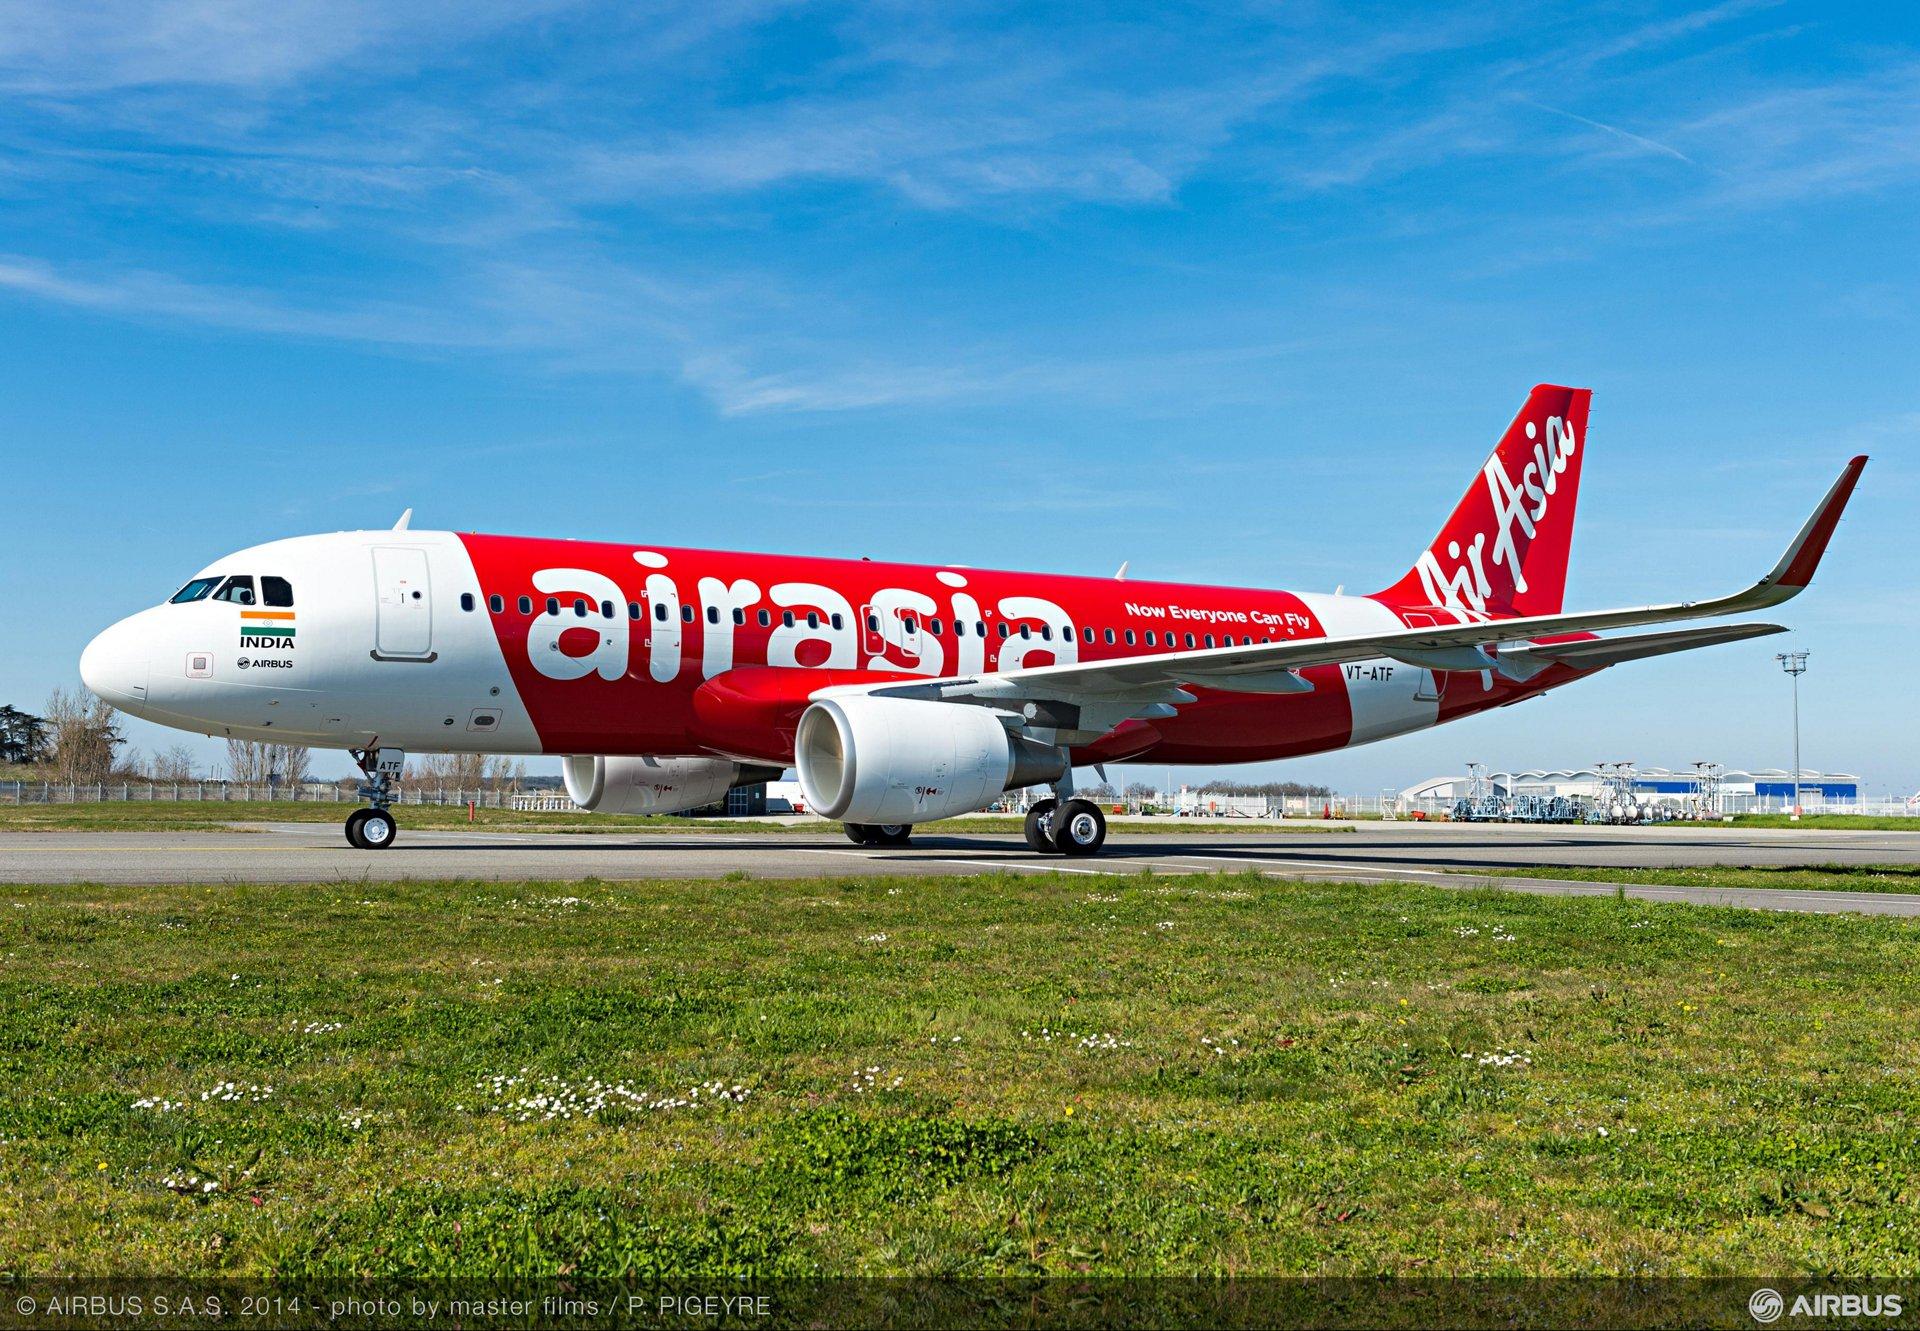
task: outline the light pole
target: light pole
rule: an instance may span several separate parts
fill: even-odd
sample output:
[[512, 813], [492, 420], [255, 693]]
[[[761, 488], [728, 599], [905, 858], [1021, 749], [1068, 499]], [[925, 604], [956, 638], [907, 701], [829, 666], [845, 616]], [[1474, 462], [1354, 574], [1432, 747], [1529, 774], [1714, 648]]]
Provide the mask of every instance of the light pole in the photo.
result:
[[1794, 789], [1794, 801], [1792, 817], [1797, 820], [1801, 815], [1801, 767], [1798, 702], [1798, 678], [1807, 671], [1808, 651], [1803, 650], [1776, 654], [1776, 659], [1792, 679], [1793, 709]]

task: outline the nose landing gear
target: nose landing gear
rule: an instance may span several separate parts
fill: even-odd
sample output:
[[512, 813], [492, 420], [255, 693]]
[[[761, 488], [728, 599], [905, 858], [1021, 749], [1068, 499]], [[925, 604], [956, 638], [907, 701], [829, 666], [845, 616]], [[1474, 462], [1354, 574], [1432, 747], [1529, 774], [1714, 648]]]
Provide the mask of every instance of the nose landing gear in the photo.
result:
[[392, 783], [403, 772], [405, 755], [403, 750], [370, 748], [348, 750], [366, 780], [355, 792], [372, 807], [357, 810], [348, 817], [345, 826], [346, 839], [351, 846], [364, 850], [379, 850], [389, 848], [397, 838], [398, 824], [389, 811], [392, 800]]

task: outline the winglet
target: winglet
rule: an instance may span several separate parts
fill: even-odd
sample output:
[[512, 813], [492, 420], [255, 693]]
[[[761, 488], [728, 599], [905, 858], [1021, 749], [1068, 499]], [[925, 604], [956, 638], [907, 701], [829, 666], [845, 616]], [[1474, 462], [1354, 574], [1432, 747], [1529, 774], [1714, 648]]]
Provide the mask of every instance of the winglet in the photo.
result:
[[1123, 560], [1113, 578], [1118, 581], [1125, 581], [1129, 567], [1130, 560]]
[[1761, 586], [1774, 586], [1797, 591], [1810, 583], [1868, 459], [1864, 454], [1851, 459], [1812, 515], [1807, 521], [1773, 570], [1762, 582]]
[[409, 529], [413, 510], [409, 506], [402, 514], [393, 526], [392, 531], [405, 531]]

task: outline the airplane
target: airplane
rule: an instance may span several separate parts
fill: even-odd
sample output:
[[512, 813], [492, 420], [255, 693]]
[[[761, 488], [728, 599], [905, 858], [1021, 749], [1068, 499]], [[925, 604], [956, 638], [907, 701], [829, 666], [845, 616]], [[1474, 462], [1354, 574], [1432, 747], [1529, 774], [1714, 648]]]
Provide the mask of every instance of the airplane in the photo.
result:
[[86, 647], [79, 666], [87, 687], [121, 711], [186, 731], [348, 751], [365, 776], [345, 836], [362, 850], [393, 846], [395, 787], [408, 751], [560, 755], [566, 791], [580, 808], [611, 814], [684, 812], [796, 767], [807, 802], [859, 844], [904, 846], [918, 824], [982, 809], [1016, 788], [1050, 787], [1028, 810], [1023, 835], [1035, 852], [1093, 856], [1107, 836], [1101, 808], [1075, 793], [1075, 769], [1129, 762], [1215, 764], [1274, 760], [1362, 745], [1519, 702], [1625, 662], [1783, 632], [1776, 623], [1748, 622], [1602, 637], [1602, 631], [1744, 614], [1786, 602], [1809, 584], [1867, 459], [1851, 459], [1775, 567], [1749, 589], [1713, 600], [1568, 613], [1562, 602], [1592, 394], [1587, 389], [1537, 385], [1438, 534], [1398, 582], [1367, 596], [1127, 580], [1056, 575], [410, 529], [410, 509], [392, 529], [300, 536], [243, 549], [209, 564], [166, 601], [111, 625]]

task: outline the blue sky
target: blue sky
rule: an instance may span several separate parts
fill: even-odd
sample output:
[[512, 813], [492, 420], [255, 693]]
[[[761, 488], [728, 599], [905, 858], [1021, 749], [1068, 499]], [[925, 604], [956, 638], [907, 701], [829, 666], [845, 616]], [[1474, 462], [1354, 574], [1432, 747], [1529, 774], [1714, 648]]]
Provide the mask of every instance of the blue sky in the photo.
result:
[[[1876, 455], [1816, 588], [1782, 613], [1796, 634], [1643, 665], [1463, 726], [1274, 769], [1360, 791], [1406, 783], [1474, 758], [1499, 766], [1790, 762], [1782, 646], [1814, 652], [1803, 694], [1807, 766], [1860, 771], [1872, 790], [1920, 788], [1912, 692], [1920, 408], [1920, 23], [1902, 7], [1785, 3], [1401, 6], [616, 5], [200, 0], [161, 4], [17, 7], [0, 25], [0, 389], [13, 527], [0, 598], [11, 631], [0, 697], [30, 706], [69, 682], [86, 637], [226, 550], [290, 533], [385, 524], [411, 505], [418, 525], [1107, 573], [1330, 590], [1384, 586], [1409, 565], [1534, 381], [1595, 388], [1569, 605], [1615, 605], [1724, 591], [1764, 570], [1847, 455]], [[134, 724], [148, 750], [176, 737]]]

